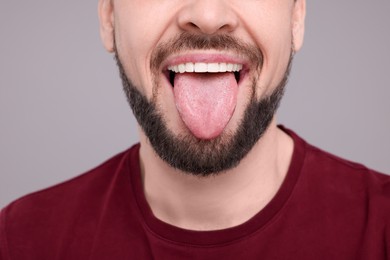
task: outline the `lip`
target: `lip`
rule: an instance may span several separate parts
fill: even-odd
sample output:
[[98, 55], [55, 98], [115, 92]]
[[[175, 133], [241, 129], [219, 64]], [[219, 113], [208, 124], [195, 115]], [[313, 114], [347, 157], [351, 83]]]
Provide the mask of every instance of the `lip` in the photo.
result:
[[176, 55], [171, 57], [164, 61], [162, 65], [163, 71], [167, 70], [169, 66], [175, 66], [184, 63], [192, 62], [193, 63], [224, 63], [243, 64], [243, 70], [247, 70], [249, 66], [249, 62], [245, 59], [232, 55], [216, 53], [190, 53], [192, 54]]
[[242, 68], [239, 74], [239, 79], [237, 82], [239, 86], [247, 77], [246, 77], [250, 70], [249, 61], [236, 55], [219, 53], [208, 53], [203, 51], [198, 53], [190, 53], [173, 55], [165, 60], [161, 65], [163, 74], [169, 83], [170, 81], [170, 73], [168, 67], [190, 62], [195, 63], [224, 63], [241, 64]]

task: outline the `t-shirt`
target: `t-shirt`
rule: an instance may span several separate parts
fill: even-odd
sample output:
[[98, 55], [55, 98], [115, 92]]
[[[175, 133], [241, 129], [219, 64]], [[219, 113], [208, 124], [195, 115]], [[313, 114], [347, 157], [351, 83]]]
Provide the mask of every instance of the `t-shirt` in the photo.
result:
[[187, 230], [170, 225], [160, 220], [153, 215], [144, 195], [140, 171], [139, 156], [140, 145], [136, 145], [124, 152], [117, 155], [91, 171], [59, 185], [28, 195], [10, 204], [1, 212], [0, 237], [1, 260], [51, 259], [93, 260], [108, 259], [216, 259], [220, 260], [235, 259], [286, 259], [309, 260], [365, 259], [369, 260], [390, 259], [390, 177], [373, 171], [361, 165], [344, 160], [311, 146], [291, 131], [284, 129], [294, 139], [294, 151], [288, 172], [278, 192], [266, 206], [248, 221], [235, 227], [213, 231], [199, 231]]

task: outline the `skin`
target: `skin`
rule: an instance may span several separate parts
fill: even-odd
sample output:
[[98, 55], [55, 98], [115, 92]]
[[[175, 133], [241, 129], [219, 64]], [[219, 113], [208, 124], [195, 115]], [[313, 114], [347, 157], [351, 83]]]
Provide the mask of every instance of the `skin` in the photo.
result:
[[[216, 34], [228, 34], [260, 49], [264, 57], [264, 64], [261, 72], [250, 68], [249, 75], [258, 79], [255, 99], [259, 99], [271, 93], [282, 79], [287, 66], [292, 47], [295, 53], [302, 47], [304, 32], [305, 0], [247, 0], [243, 1], [223, 0], [174, 0], [170, 1], [142, 0], [99, 0], [99, 13], [101, 38], [106, 49], [112, 53], [116, 47], [119, 54], [126, 73], [143, 94], [150, 100], [156, 100], [170, 130], [176, 134], [188, 133], [176, 109], [171, 87], [166, 83], [157, 92], [153, 87], [153, 74], [150, 67], [151, 54], [158, 44], [168, 41], [183, 32], [211, 35]], [[213, 230], [226, 228], [238, 225], [250, 219], [266, 205], [276, 193], [284, 179], [292, 156], [293, 144], [291, 138], [277, 128], [275, 117], [269, 128], [238, 166], [219, 175], [207, 178], [200, 178], [185, 174], [169, 166], [157, 156], [140, 127], [139, 131], [141, 147], [140, 156], [145, 195], [155, 216], [161, 220], [179, 227], [196, 230]], [[228, 131], [236, 129], [251, 96], [250, 80], [248, 76], [241, 84], [238, 94], [236, 109], [226, 128]], [[237, 55], [231, 52], [210, 50], [185, 52], [174, 55], [195, 54], [208, 54]], [[158, 79], [162, 81], [164, 76], [162, 72]]]

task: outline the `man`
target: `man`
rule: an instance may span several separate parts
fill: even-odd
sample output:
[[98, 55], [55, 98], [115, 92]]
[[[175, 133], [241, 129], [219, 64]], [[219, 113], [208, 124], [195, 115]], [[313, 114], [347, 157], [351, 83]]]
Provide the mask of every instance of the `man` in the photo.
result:
[[99, 12], [102, 40], [107, 50], [115, 54], [126, 95], [139, 124], [140, 143], [75, 179], [25, 197], [11, 204], [2, 211], [0, 222], [0, 247], [2, 259], [220, 259], [390, 259], [390, 178], [359, 165], [333, 156], [308, 144], [290, 130], [277, 125], [274, 115], [284, 91], [293, 57], [302, 45], [304, 32], [305, 0], [230, 1], [226, 0], [162, 1], [99, 0]]

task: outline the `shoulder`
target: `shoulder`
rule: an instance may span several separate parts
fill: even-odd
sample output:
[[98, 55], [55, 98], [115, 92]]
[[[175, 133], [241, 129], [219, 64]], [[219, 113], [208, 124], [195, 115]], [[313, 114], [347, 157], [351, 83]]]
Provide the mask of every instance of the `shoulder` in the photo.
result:
[[299, 169], [299, 181], [297, 185], [297, 192], [301, 195], [300, 198], [305, 197], [313, 203], [321, 206], [323, 210], [335, 211], [354, 214], [368, 215], [383, 219], [390, 224], [390, 176], [371, 169], [361, 164], [347, 160], [316, 147], [308, 143], [291, 130], [281, 127], [283, 130], [293, 138], [296, 148], [301, 154], [302, 165]]
[[4, 210], [8, 214], [19, 214], [23, 215], [26, 211], [31, 212], [31, 210], [35, 210], [39, 211], [41, 207], [45, 208], [50, 205], [54, 207], [65, 204], [70, 205], [74, 203], [80, 203], [80, 196], [93, 196], [95, 192], [97, 194], [100, 187], [99, 183], [107, 183], [115, 174], [117, 170], [121, 168], [124, 160], [128, 151], [126, 151], [114, 156], [98, 166], [78, 176], [66, 181], [33, 193], [26, 195], [16, 200], [7, 206]]
[[381, 252], [390, 250], [390, 176], [371, 169], [361, 164], [349, 161], [323, 151], [309, 145], [308, 149], [306, 174], [311, 175], [319, 192], [317, 197], [322, 207], [324, 216], [328, 216], [332, 221], [332, 225], [340, 227], [339, 235], [344, 232], [361, 236], [361, 247], [359, 250], [365, 254], [372, 254], [369, 252]]
[[364, 215], [390, 225], [390, 176], [371, 169], [361, 164], [347, 160], [322, 150], [311, 145], [307, 144], [306, 156], [302, 174], [308, 178], [326, 200], [332, 204], [339, 205], [341, 210], [355, 209], [365, 213]]
[[390, 251], [390, 176], [380, 173], [361, 164], [350, 161], [322, 150], [309, 144], [290, 130], [284, 130], [293, 138], [295, 147], [292, 163], [299, 161], [299, 167], [294, 167], [293, 173], [298, 175], [294, 189], [285, 208], [285, 219], [293, 219], [302, 235], [311, 234], [329, 248], [334, 248], [334, 253], [341, 249], [343, 253], [349, 250], [357, 256], [353, 259], [385, 259], [384, 254]]
[[390, 176], [376, 171], [365, 166], [359, 163], [344, 159], [340, 157], [327, 152], [311, 145], [307, 145], [306, 162], [306, 169], [314, 174], [317, 173], [321, 174], [323, 178], [330, 179], [342, 184], [348, 184], [348, 186], [363, 189], [367, 192], [374, 194], [379, 193], [386, 197], [390, 197]]
[[386, 198], [390, 198], [390, 176], [371, 169], [361, 164], [343, 158], [323, 150], [310, 144], [300, 137], [293, 131], [282, 126], [280, 126], [282, 130], [286, 132], [294, 141], [295, 151], [300, 151], [299, 160], [302, 160], [302, 165], [300, 169], [302, 175], [307, 176], [310, 181], [320, 180], [322, 185], [326, 185], [346, 191], [363, 191], [375, 195], [382, 196]]
[[[62, 183], [56, 185], [27, 195], [11, 203], [1, 211], [0, 222], [0, 252], [4, 252], [12, 249], [7, 249], [7, 244], [12, 245], [12, 248], [22, 247], [27, 249], [24, 251], [39, 252], [45, 252], [44, 248], [48, 248], [48, 242], [56, 244], [62, 235], [69, 233], [67, 237], [72, 233], [74, 237], [77, 235], [81, 237], [89, 232], [93, 232], [98, 220], [96, 217], [104, 206], [104, 202], [110, 193], [114, 183], [119, 182], [118, 178], [128, 178], [127, 174], [120, 174], [127, 169], [127, 159], [138, 147], [134, 147], [113, 157], [95, 168], [79, 176]], [[75, 230], [74, 226], [78, 226], [80, 230]]]

